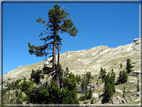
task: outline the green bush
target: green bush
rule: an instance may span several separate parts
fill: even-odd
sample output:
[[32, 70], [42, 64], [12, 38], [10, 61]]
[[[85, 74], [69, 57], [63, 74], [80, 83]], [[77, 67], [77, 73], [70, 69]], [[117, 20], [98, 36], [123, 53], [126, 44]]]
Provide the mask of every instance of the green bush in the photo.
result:
[[24, 78], [24, 80], [20, 85], [20, 90], [27, 94], [30, 93], [31, 89], [32, 91], [33, 81], [26, 81], [26, 78]]
[[80, 96], [79, 100], [81, 101], [86, 100], [88, 96], [87, 95], [87, 91], [85, 91], [85, 95], [81, 96]]
[[[33, 84], [35, 82], [31, 81], [29, 82], [24, 79], [25, 80], [21, 83], [20, 88], [23, 92], [27, 94], [27, 97], [23, 98], [23, 100], [28, 100], [28, 103], [39, 104], [79, 104], [79, 102], [77, 98], [77, 92], [76, 83], [76, 79], [75, 75], [72, 75], [74, 74], [68, 72], [66, 75], [66, 78], [64, 78], [64, 88], [60, 89], [54, 81], [55, 80], [51, 80], [50, 84], [49, 85], [45, 85], [41, 86], [38, 90], [36, 87], [34, 89]], [[31, 77], [33, 77], [34, 73], [33, 71]], [[61, 74], [60, 76], [62, 76]]]
[[94, 104], [94, 99], [92, 98], [91, 100], [91, 104]]
[[84, 102], [84, 104], [88, 104], [88, 102]]
[[122, 64], [120, 64], [120, 68], [122, 68]]
[[90, 87], [88, 95], [86, 90], [85, 93], [85, 95], [81, 96], [80, 96], [79, 100], [82, 101], [88, 99], [90, 99], [92, 96], [92, 91]]
[[34, 71], [32, 68], [31, 79], [34, 79], [34, 82], [37, 84], [41, 83], [40, 82], [41, 75], [39, 74], [41, 74], [41, 70]]
[[125, 85], [124, 87], [124, 91], [123, 91], [125, 94], [126, 89]]
[[19, 88], [19, 82], [22, 80], [20, 79], [17, 80], [10, 83], [7, 83], [7, 90], [12, 90], [10, 89], [14, 90]]
[[105, 83], [105, 81], [106, 80], [102, 79], [102, 82]]
[[18, 97], [18, 92], [16, 88], [16, 97]]
[[65, 94], [63, 90], [62, 93], [62, 99], [63, 97], [62, 101], [64, 101], [61, 103], [66, 104], [79, 104], [79, 102], [77, 98], [77, 94], [76, 81], [75, 75], [71, 73], [68, 74], [66, 79], [64, 79], [65, 83], [64, 81], [64, 86], [67, 93]]

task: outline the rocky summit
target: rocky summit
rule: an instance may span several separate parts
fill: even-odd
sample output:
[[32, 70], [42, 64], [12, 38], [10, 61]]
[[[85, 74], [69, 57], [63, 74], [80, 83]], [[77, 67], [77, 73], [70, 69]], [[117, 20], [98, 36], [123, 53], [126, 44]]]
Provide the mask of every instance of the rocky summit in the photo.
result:
[[[90, 49], [84, 50], [75, 51], [71, 51], [60, 54], [60, 62], [61, 64], [64, 69], [67, 67], [69, 68], [70, 72], [81, 75], [89, 71], [90, 73], [94, 75], [98, 75], [101, 67], [106, 69], [107, 72], [111, 70], [113, 67], [113, 69], [117, 76], [118, 75], [120, 70], [120, 64], [122, 64], [124, 70], [126, 66], [126, 60], [129, 58], [132, 62], [134, 66], [133, 71], [136, 72], [140, 72], [139, 68], [140, 64], [139, 62], [140, 50], [140, 43], [141, 39], [137, 38], [138, 39], [134, 39], [134, 42], [123, 46], [119, 46], [114, 48], [111, 48], [107, 46], [100, 46], [94, 47]], [[16, 80], [23, 77], [22, 76], [29, 78], [28, 77], [30, 76], [32, 69], [39, 69], [43, 68], [43, 64], [48, 64], [48, 61], [52, 58], [50, 58], [45, 61], [40, 62], [35, 64], [23, 66], [19, 66], [18, 68], [7, 73], [3, 76], [3, 80], [6, 81], [9, 79]], [[51, 66], [50, 64], [49, 66]]]

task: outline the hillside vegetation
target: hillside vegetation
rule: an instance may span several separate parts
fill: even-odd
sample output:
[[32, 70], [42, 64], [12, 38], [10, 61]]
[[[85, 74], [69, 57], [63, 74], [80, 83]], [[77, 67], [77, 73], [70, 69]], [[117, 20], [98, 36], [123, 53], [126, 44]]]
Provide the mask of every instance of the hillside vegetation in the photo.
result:
[[[93, 75], [92, 76], [91, 72], [87, 72], [86, 74], [80, 75], [77, 74], [75, 75], [68, 71], [66, 73], [66, 80], [64, 77], [64, 87], [60, 86], [60, 88], [58, 88], [54, 81], [50, 81], [44, 85], [42, 85], [43, 83], [52, 78], [52, 76], [47, 75], [47, 71], [49, 73], [51, 68], [44, 68], [41, 70], [32, 71], [30, 78], [25, 78], [19, 79], [10, 83], [7, 83], [6, 87], [3, 91], [3, 103], [6, 104], [59, 104], [124, 104], [122, 103], [131, 104], [138, 104], [139, 100], [139, 94], [138, 79], [139, 81], [138, 75], [132, 75], [132, 71], [128, 73], [127, 74], [126, 70], [120, 71], [124, 68], [120, 65], [122, 67], [120, 70], [118, 78], [117, 79], [115, 73], [112, 68], [111, 72], [106, 72], [105, 68], [101, 68], [100, 71], [99, 76]], [[61, 68], [61, 75], [63, 74], [63, 70]], [[132, 77], [135, 81], [131, 82]], [[131, 59], [130, 61], [129, 65], [130, 63], [131, 65]], [[9, 81], [11, 81], [10, 78]]]

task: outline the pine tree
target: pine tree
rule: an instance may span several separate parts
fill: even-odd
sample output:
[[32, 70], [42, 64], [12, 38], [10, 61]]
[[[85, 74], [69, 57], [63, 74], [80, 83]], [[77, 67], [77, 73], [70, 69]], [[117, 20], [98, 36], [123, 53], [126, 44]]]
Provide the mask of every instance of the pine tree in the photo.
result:
[[[42, 32], [41, 33], [39, 36], [44, 36], [42, 35], [47, 34], [47, 36], [43, 38], [39, 38], [46, 43], [44, 45], [36, 46], [32, 45], [28, 42], [29, 49], [29, 53], [31, 54], [35, 54], [38, 57], [50, 55], [52, 51], [52, 62], [51, 60], [52, 64], [52, 71], [56, 73], [57, 73], [56, 66], [56, 50], [58, 47], [58, 42], [59, 44], [61, 43], [61, 39], [59, 35], [58, 34], [59, 31], [64, 32], [66, 32], [70, 34], [70, 36], [76, 36], [78, 31], [69, 17], [68, 19], [69, 16], [69, 13], [65, 12], [65, 10], [63, 9], [61, 10], [59, 5], [55, 4], [53, 9], [50, 9], [48, 12], [48, 17], [49, 21], [45, 21], [43, 20], [39, 17], [36, 21], [45, 25], [46, 29], [46, 31]], [[54, 78], [55, 82], [59, 85], [58, 75], [56, 74]]]
[[119, 76], [117, 81], [121, 83], [123, 83], [127, 82], [128, 78], [128, 75], [127, 74], [124, 70], [119, 72]]
[[87, 99], [90, 99], [92, 96], [92, 91], [90, 86], [88, 97], [87, 95]]
[[122, 64], [120, 64], [120, 68], [122, 68]]
[[127, 59], [126, 65], [126, 69], [127, 73], [129, 73], [133, 70], [131, 69], [135, 66], [132, 66], [131, 61], [130, 59]]
[[104, 96], [107, 101], [109, 101], [112, 95], [113, 95], [113, 91], [112, 86], [110, 83], [111, 82], [108, 82], [105, 87], [104, 90]]
[[113, 68], [111, 72], [110, 83], [112, 84], [113, 92], [115, 92], [115, 74], [113, 70]]
[[105, 78], [104, 92], [104, 97], [105, 97], [108, 102], [111, 96], [112, 96], [115, 91], [115, 83], [114, 85], [115, 79], [115, 73], [113, 72], [113, 68], [110, 75], [109, 71]]
[[106, 70], [102, 68], [101, 67], [100, 73], [100, 77], [103, 79], [105, 79], [106, 74]]

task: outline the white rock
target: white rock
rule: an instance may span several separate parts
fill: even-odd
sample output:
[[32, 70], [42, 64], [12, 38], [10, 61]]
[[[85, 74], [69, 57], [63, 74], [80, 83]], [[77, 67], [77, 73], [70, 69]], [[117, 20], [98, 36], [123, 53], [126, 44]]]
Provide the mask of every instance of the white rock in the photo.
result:
[[98, 93], [94, 93], [93, 92], [92, 97], [95, 97], [97, 100], [99, 96], [98, 97]]
[[123, 94], [123, 91], [119, 89], [116, 89], [116, 93], [117, 92], [121, 94]]

